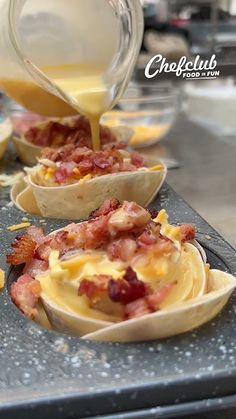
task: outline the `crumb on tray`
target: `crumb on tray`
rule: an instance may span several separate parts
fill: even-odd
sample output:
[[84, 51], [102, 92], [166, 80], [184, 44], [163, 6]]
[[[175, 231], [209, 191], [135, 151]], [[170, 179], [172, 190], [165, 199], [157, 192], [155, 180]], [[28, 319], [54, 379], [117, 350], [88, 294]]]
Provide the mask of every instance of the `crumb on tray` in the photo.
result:
[[13, 232], [17, 230], [25, 228], [30, 227], [31, 223], [30, 225], [30, 222], [24, 222], [22, 223], [6, 227], [8, 228], [6, 229], [12, 232]]
[[0, 288], [3, 288], [5, 283], [5, 273], [1, 268], [0, 270]]

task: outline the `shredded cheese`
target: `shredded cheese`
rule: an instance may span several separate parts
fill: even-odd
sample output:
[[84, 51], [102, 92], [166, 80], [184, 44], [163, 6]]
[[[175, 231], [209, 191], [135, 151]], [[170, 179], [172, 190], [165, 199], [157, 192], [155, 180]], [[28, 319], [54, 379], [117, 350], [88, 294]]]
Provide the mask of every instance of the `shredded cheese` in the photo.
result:
[[23, 176], [23, 172], [19, 172], [14, 174], [9, 175], [5, 174], [0, 174], [0, 186], [5, 187], [12, 186]]
[[16, 225], [8, 226], [7, 229], [8, 230], [12, 232], [13, 232], [17, 230], [25, 228], [30, 227], [31, 223], [30, 225], [30, 222], [24, 222]]
[[149, 170], [154, 171], [159, 171], [163, 170], [163, 166], [161, 165], [156, 165], [154, 166], [149, 168]]
[[5, 283], [5, 273], [1, 268], [0, 270], [0, 288], [3, 288]]

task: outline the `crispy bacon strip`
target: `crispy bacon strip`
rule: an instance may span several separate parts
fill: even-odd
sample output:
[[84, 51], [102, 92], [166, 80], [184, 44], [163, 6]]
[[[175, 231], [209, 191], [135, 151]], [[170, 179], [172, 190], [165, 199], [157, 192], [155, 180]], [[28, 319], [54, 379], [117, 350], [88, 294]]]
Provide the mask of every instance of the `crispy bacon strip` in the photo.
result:
[[181, 240], [183, 242], [185, 242], [190, 241], [194, 239], [196, 234], [196, 228], [192, 225], [188, 224], [184, 224], [180, 226]]
[[10, 292], [12, 300], [18, 307], [28, 318], [33, 319], [37, 318], [38, 312], [36, 306], [40, 296], [41, 291], [41, 287], [39, 281], [33, 279], [30, 275], [25, 274], [20, 276], [18, 280], [11, 285]]
[[121, 205], [121, 204], [118, 199], [114, 198], [109, 200], [109, 199], [104, 201], [104, 202], [99, 208], [95, 210], [90, 214], [89, 219], [91, 219], [99, 217], [102, 215], [106, 215], [113, 211], [118, 209]]
[[165, 285], [157, 291], [156, 292], [146, 296], [144, 298], [140, 298], [132, 302], [131, 302], [125, 306], [125, 315], [126, 319], [130, 319], [142, 316], [146, 314], [149, 314], [158, 310], [162, 302], [167, 298], [175, 284], [174, 282], [171, 282]]
[[45, 239], [45, 236], [43, 228], [34, 226], [32, 226], [27, 229], [27, 235], [31, 237], [37, 244], [38, 245], [42, 243]]
[[29, 235], [24, 235], [20, 237], [17, 237], [13, 243], [12, 244], [13, 251], [11, 254], [7, 255], [7, 263], [11, 264], [12, 265], [18, 265], [29, 262], [33, 257], [37, 244]]
[[149, 289], [147, 285], [143, 282], [139, 280], [135, 271], [130, 267], [128, 267], [123, 278], [124, 279], [116, 280], [110, 279], [108, 285], [108, 294], [110, 299], [114, 302], [118, 302], [124, 305], [143, 297], [148, 294]]
[[48, 269], [48, 262], [38, 259], [32, 259], [30, 262], [26, 263], [26, 264], [23, 271], [24, 274], [27, 274], [34, 278], [38, 275], [43, 273], [44, 272]]
[[97, 299], [101, 297], [101, 294], [105, 294], [107, 291], [108, 284], [111, 279], [111, 276], [105, 275], [95, 275], [90, 278], [86, 278], [81, 281], [78, 291], [78, 295], [83, 296], [81, 295], [86, 295], [92, 302], [96, 302]]
[[107, 253], [110, 259], [110, 260], [114, 260], [119, 259], [125, 262], [126, 261], [130, 261], [133, 257], [134, 256], [137, 249], [137, 245], [135, 240], [131, 238], [127, 237], [128, 238], [123, 238], [111, 241], [106, 248]]

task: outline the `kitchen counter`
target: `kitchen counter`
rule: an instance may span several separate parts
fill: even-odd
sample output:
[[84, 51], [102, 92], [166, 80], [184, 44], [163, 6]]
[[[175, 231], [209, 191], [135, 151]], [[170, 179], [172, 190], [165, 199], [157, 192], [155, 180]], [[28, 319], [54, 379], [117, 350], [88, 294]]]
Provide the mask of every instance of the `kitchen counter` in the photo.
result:
[[184, 116], [180, 116], [173, 127], [167, 138], [157, 145], [143, 150], [145, 154], [166, 156], [175, 158], [179, 161], [180, 167], [169, 171], [167, 178], [168, 183], [222, 235], [232, 246], [236, 247], [236, 138], [218, 137], [202, 127], [187, 120]]

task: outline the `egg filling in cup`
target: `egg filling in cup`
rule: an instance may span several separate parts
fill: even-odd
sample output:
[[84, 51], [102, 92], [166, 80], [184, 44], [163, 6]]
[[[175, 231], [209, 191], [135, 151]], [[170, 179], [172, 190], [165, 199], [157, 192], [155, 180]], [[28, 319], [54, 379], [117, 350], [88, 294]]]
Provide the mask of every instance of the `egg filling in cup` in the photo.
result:
[[135, 201], [141, 205], [147, 206], [153, 199], [161, 187], [166, 176], [166, 168], [160, 160], [156, 159], [145, 160], [143, 156], [136, 152], [130, 152], [123, 148], [119, 149], [110, 146], [103, 150], [95, 152], [87, 147], [79, 147], [72, 145], [67, 145], [57, 149], [45, 149], [38, 165], [27, 170], [27, 177], [14, 185], [11, 195], [13, 201], [19, 209], [28, 212], [45, 217], [71, 219], [87, 219], [90, 213], [101, 205], [104, 200], [114, 197], [121, 201], [128, 199]]
[[236, 280], [232, 275], [213, 269], [207, 264], [205, 252], [195, 240], [195, 228], [190, 225], [173, 226], [168, 223], [168, 216], [163, 208], [159, 213], [150, 212], [136, 203], [125, 201], [121, 204], [116, 198], [104, 202], [100, 208], [92, 213], [88, 222], [73, 224], [45, 236], [40, 228], [30, 227], [26, 235], [16, 239], [13, 245], [13, 253], [7, 256], [8, 263], [15, 265], [25, 264], [23, 273], [11, 287], [10, 291], [12, 300], [26, 316], [42, 323], [42, 308], [44, 308], [48, 321], [53, 329], [92, 340], [119, 342], [145, 341], [173, 336], [193, 329], [207, 322], [217, 315], [226, 303], [236, 285]]

